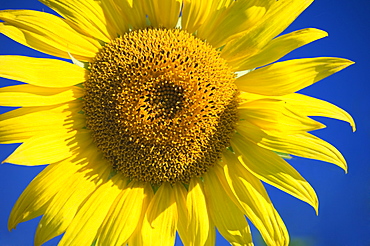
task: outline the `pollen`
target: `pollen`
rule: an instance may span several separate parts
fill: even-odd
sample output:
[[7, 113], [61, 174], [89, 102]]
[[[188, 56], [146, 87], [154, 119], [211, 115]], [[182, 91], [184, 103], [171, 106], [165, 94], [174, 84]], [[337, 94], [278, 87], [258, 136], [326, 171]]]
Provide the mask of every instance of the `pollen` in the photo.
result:
[[85, 85], [84, 106], [87, 128], [92, 131], [95, 143], [106, 159], [116, 171], [133, 180], [148, 182], [154, 185], [166, 182], [179, 182], [188, 183], [191, 177], [200, 177], [221, 158], [222, 151], [229, 146], [230, 139], [235, 130], [235, 126], [238, 119], [237, 110], [237, 90], [234, 82], [235, 76], [231, 68], [220, 56], [219, 52], [207, 43], [182, 30], [176, 29], [159, 29], [149, 28], [129, 32], [103, 47], [90, 65], [90, 73]]

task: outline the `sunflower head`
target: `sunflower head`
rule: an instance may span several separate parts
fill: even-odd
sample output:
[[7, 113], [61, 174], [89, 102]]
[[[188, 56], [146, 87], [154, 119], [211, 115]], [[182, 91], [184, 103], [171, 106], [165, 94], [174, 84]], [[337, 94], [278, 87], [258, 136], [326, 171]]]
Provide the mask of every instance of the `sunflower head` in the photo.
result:
[[30, 10], [0, 10], [0, 33], [26, 46], [56, 57], [52, 59], [0, 55], [0, 76], [25, 83], [0, 89], [0, 106], [20, 107], [0, 116], [0, 143], [22, 143], [5, 162], [29, 166], [49, 164], [28, 186], [14, 206], [9, 219], [10, 230], [20, 223], [42, 215], [35, 237], [36, 246], [64, 233], [59, 245], [148, 245], [159, 244], [169, 246], [174, 244], [177, 231], [184, 245], [215, 245], [216, 230], [233, 245], [254, 245], [246, 217], [257, 227], [267, 245], [289, 245], [289, 237], [286, 227], [270, 200], [263, 183], [270, 184], [318, 209], [318, 200], [312, 187], [283, 157], [297, 156], [330, 162], [346, 170], [346, 163], [340, 151], [309, 132], [325, 127], [310, 116], [324, 116], [349, 122], [355, 130], [354, 122], [350, 115], [333, 104], [297, 93], [302, 89], [352, 64], [350, 60], [327, 57], [278, 60], [295, 49], [326, 36], [326, 32], [312, 28], [281, 34], [294, 19], [309, 6], [312, 0], [219, 0], [205, 1], [182, 0], [39, 0], [60, 15]]

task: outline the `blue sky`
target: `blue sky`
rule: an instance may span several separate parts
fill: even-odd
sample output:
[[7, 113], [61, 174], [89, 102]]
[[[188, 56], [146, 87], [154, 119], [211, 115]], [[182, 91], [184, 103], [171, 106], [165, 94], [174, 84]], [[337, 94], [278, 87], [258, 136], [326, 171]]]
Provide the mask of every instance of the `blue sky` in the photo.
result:
[[[302, 93], [324, 99], [341, 107], [349, 112], [354, 118], [357, 124], [357, 131], [353, 134], [349, 125], [340, 121], [322, 118], [316, 118], [328, 126], [325, 130], [315, 131], [316, 135], [331, 143], [339, 149], [347, 160], [349, 168], [348, 175], [332, 164], [299, 158], [293, 158], [290, 162], [314, 187], [318, 195], [320, 204], [318, 217], [310, 206], [284, 193], [266, 185], [273, 201], [285, 222], [293, 239], [300, 238], [306, 241], [308, 246], [321, 246], [370, 245], [370, 186], [369, 146], [370, 141], [369, 74], [369, 65], [368, 58], [370, 54], [369, 44], [370, 2], [366, 0], [359, 0], [354, 4], [347, 0], [317, 0], [288, 28], [287, 32], [309, 27], [313, 27], [325, 30], [329, 33], [329, 37], [322, 39], [291, 53], [282, 59], [325, 56], [343, 57], [353, 60], [356, 64], [302, 91]], [[20, 194], [32, 179], [41, 171], [44, 167], [25, 167], [6, 164], [1, 164], [0, 172], [0, 246], [25, 246], [32, 245], [34, 234], [39, 218], [21, 224], [10, 233], [7, 229], [7, 220], [12, 207]], [[45, 55], [21, 46], [0, 34], [0, 55], [13, 54], [40, 57], [46, 57]], [[48, 11], [46, 7], [35, 0], [0, 0], [0, 9], [31, 9]], [[0, 161], [4, 160], [18, 145], [0, 145]], [[8, 80], [0, 79], [0, 87], [15, 83]], [[219, 235], [216, 245], [228, 245]], [[44, 245], [56, 245], [58, 240], [52, 240]], [[254, 236], [258, 242], [258, 232], [253, 229]], [[0, 113], [5, 112], [6, 108], [0, 108]]]

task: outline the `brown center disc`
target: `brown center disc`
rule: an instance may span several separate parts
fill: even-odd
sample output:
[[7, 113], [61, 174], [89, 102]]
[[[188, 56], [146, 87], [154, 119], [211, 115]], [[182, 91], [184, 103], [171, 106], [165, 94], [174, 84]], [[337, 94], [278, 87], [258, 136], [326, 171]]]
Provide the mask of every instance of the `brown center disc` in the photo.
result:
[[86, 93], [84, 97], [85, 103], [84, 109], [87, 119], [87, 127], [92, 130], [95, 142], [113, 168], [131, 179], [158, 184], [165, 182], [179, 182], [188, 183], [191, 177], [200, 176], [204, 173], [220, 159], [222, 151], [228, 146], [237, 120], [237, 90], [234, 83], [235, 75], [216, 50], [201, 40], [186, 32], [178, 29], [144, 29], [130, 32], [103, 47], [91, 64], [89, 78], [85, 84]]

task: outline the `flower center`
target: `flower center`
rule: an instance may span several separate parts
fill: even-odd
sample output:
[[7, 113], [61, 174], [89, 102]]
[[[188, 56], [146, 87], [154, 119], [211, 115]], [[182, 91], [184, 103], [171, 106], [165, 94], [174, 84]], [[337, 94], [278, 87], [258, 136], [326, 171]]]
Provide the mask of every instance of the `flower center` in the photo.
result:
[[231, 69], [214, 48], [184, 31], [177, 29], [144, 29], [130, 32], [103, 47], [91, 64], [89, 77], [85, 85], [86, 93], [84, 97], [87, 127], [92, 130], [95, 143], [116, 171], [120, 172], [131, 179], [158, 184], [165, 182], [179, 182], [188, 183], [191, 177], [200, 176], [204, 173], [220, 159], [222, 151], [228, 146], [237, 120], [237, 90], [234, 82], [235, 76]]

